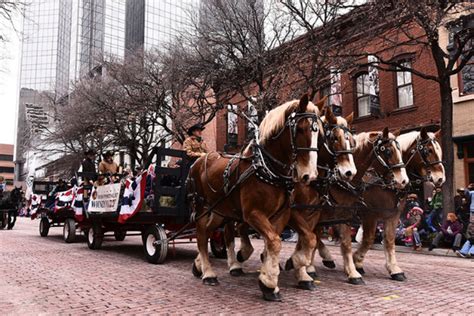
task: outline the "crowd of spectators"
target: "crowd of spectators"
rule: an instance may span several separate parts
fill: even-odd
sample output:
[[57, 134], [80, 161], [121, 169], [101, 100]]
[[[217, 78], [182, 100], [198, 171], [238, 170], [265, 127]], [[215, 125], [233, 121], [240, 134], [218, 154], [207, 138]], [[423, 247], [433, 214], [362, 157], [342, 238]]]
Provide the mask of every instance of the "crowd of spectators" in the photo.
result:
[[405, 211], [401, 218], [399, 226], [397, 230], [397, 240], [409, 247], [413, 247], [416, 250], [421, 250], [423, 241], [429, 245], [429, 251], [442, 246], [451, 248], [459, 257], [469, 257], [474, 256], [474, 183], [471, 183], [466, 189], [459, 188], [455, 197], [455, 208], [453, 212], [448, 212], [444, 218], [443, 213], [443, 196], [440, 188], [436, 188], [433, 192], [432, 196], [425, 201], [421, 202], [417, 194], [408, 194]]

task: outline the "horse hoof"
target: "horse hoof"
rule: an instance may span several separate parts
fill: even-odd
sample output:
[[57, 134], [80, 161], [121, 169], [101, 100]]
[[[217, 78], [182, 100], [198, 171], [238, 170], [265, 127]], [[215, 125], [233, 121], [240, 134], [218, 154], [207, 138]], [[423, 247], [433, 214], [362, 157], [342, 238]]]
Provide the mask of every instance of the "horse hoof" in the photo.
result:
[[[240, 249], [237, 253], [236, 258], [238, 262], [243, 263], [245, 261], [242, 255]], [[263, 263], [263, 260], [262, 261]]]
[[397, 281], [401, 281], [401, 282], [406, 280], [407, 279], [404, 273], [402, 272], [400, 273], [391, 274], [391, 279]]
[[348, 282], [353, 285], [364, 285], [365, 283], [363, 279], [361, 278], [349, 278]]
[[366, 274], [365, 273], [365, 271], [363, 267], [359, 267], [361, 268], [356, 268], [356, 271], [360, 273], [362, 275]]
[[204, 285], [215, 286], [219, 284], [219, 283], [217, 279], [217, 277], [207, 277], [209, 278], [205, 278], [203, 279], [203, 283]]
[[315, 286], [313, 281], [299, 281], [298, 283], [298, 287], [299, 289], [312, 291], [316, 290], [316, 286]]
[[269, 301], [277, 302], [281, 302], [282, 300], [279, 292], [275, 293], [274, 292], [275, 289], [269, 288], [264, 285], [262, 281], [259, 280], [259, 286], [262, 292], [264, 300]]
[[324, 266], [331, 269], [335, 269], [336, 267], [336, 265], [334, 261], [330, 260], [324, 260], [322, 261]]
[[263, 264], [264, 261], [264, 256], [262, 252], [260, 255], [260, 259]]
[[294, 266], [293, 263], [292, 258], [289, 258], [286, 262], [285, 266], [285, 270], [288, 271], [292, 270], [293, 268], [294, 270]]
[[195, 277], [200, 278], [202, 276], [202, 272], [198, 270], [195, 263], [193, 261], [192, 272]]
[[306, 273], [312, 278], [314, 279], [312, 280], [316, 280], [318, 277], [318, 276], [316, 272], [310, 272]]
[[238, 268], [236, 269], [230, 270], [230, 275], [236, 277], [238, 277], [244, 275], [244, 273], [242, 269], [243, 268]]

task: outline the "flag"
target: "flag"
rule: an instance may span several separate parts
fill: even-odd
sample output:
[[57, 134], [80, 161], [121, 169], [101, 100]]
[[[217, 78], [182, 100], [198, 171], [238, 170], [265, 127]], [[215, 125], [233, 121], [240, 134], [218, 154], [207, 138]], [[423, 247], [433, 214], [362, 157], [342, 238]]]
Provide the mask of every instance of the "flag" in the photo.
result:
[[84, 214], [83, 210], [84, 206], [83, 200], [84, 188], [80, 187], [75, 190], [74, 198], [72, 202], [72, 207], [75, 213], [75, 219], [79, 222], [81, 222], [84, 218]]
[[66, 191], [56, 193], [56, 200], [54, 208], [55, 213], [63, 209], [69, 205], [71, 205], [74, 195], [75, 188], [72, 188]]
[[141, 209], [145, 197], [146, 179], [148, 174], [149, 173], [145, 171], [139, 176], [134, 179], [127, 179], [123, 195], [122, 200], [118, 222], [122, 224], [124, 223], [137, 212]]

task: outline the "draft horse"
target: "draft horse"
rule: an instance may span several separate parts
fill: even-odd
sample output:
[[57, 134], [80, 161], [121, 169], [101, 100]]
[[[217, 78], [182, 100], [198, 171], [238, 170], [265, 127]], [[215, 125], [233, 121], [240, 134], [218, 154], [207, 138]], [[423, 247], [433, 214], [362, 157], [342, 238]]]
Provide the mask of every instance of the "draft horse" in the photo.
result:
[[290, 202], [294, 197], [294, 187], [296, 182], [308, 185], [317, 178], [318, 136], [322, 126], [319, 115], [320, 109], [308, 100], [306, 95], [299, 100], [290, 101], [270, 111], [262, 121], [259, 127], [259, 136], [256, 141], [252, 142], [237, 156], [225, 157], [217, 153], [211, 153], [197, 160], [191, 168], [188, 180], [188, 189], [193, 198], [191, 203], [196, 221], [198, 250], [198, 254], [193, 264], [193, 275], [201, 277], [205, 285], [218, 285], [217, 277], [210, 264], [208, 252], [208, 240], [213, 231], [227, 220], [249, 223], [265, 240], [265, 257], [259, 274], [259, 285], [265, 300], [280, 302], [281, 298], [278, 286], [279, 266], [279, 255], [281, 248], [280, 236], [290, 217]]
[[22, 198], [22, 193], [21, 188], [15, 187], [12, 191], [8, 192], [2, 192], [2, 196], [0, 196], [0, 228], [5, 228], [5, 227], [9, 230], [13, 228], [15, 224], [18, 211]]
[[[364, 233], [362, 241], [352, 258], [358, 273], [364, 274], [363, 262], [366, 254], [374, 242], [376, 226], [378, 221], [384, 221], [384, 248], [386, 260], [386, 267], [392, 279], [398, 281], [404, 281], [407, 277], [398, 265], [395, 254], [395, 230], [402, 211], [404, 210], [408, 191], [380, 186], [369, 186], [362, 195], [366, 204], [365, 208], [359, 210], [357, 214], [361, 220]], [[421, 130], [403, 134], [397, 137], [409, 177], [411, 181], [431, 181], [436, 185], [442, 185], [445, 180], [445, 173], [443, 164], [441, 147], [438, 142], [440, 132], [433, 134], [422, 128]], [[319, 254], [323, 258], [323, 262], [334, 262], [329, 252], [323, 243], [318, 243]], [[343, 239], [350, 238], [350, 233], [344, 231], [343, 234], [349, 234]]]

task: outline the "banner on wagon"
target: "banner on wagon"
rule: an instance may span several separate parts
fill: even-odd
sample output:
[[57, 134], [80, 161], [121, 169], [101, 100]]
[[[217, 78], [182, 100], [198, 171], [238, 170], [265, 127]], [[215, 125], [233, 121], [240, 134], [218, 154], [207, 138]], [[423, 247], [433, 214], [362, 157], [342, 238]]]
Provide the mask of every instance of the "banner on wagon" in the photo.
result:
[[92, 190], [89, 204], [88, 209], [88, 213], [102, 213], [117, 212], [118, 204], [120, 196], [121, 184], [117, 183], [118, 184], [111, 184], [97, 187]]

